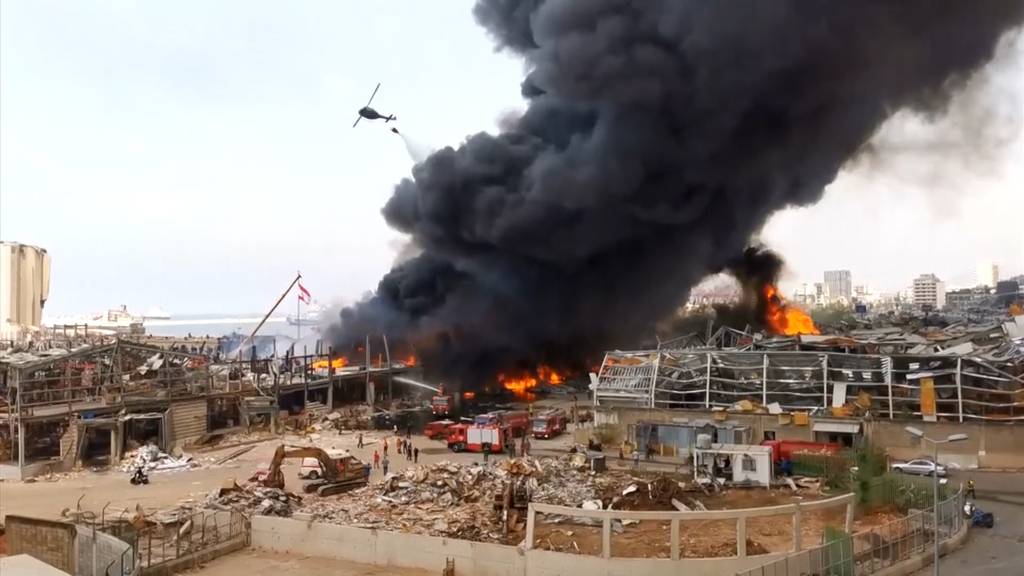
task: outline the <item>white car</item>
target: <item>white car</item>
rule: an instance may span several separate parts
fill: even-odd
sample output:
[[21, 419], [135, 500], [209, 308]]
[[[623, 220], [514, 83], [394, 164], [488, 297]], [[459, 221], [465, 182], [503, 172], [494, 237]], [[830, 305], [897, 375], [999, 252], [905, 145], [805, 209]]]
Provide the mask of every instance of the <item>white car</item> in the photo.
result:
[[896, 472], [910, 474], [929, 476], [936, 474], [941, 477], [946, 475], [946, 467], [941, 465], [937, 465], [929, 459], [916, 459], [903, 463], [896, 463], [891, 465], [892, 470]]

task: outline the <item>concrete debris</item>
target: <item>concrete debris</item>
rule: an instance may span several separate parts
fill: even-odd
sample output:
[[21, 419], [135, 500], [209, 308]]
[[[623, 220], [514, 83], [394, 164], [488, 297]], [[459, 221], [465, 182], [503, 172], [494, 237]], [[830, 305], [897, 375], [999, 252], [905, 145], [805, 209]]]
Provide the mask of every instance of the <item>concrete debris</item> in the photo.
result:
[[216, 510], [235, 510], [259, 515], [287, 517], [292, 515], [302, 502], [301, 497], [281, 489], [269, 488], [253, 484], [240, 487], [232, 481], [209, 495], [201, 507]]
[[540, 459], [529, 457], [496, 460], [489, 464], [459, 464], [447, 461], [412, 467], [398, 473], [389, 473], [380, 483], [328, 498], [308, 498], [298, 511], [309, 515], [316, 521], [488, 542], [518, 542], [522, 537], [523, 521], [512, 522], [514, 534], [503, 536], [499, 499], [510, 483], [525, 487], [531, 501], [577, 508], [591, 500], [599, 509], [604, 508], [601, 495], [610, 491], [622, 492], [622, 478], [596, 474], [576, 466], [571, 455], [558, 458], [547, 457]]
[[147, 471], [157, 471], [180, 470], [199, 466], [198, 462], [194, 461], [192, 457], [186, 454], [182, 454], [176, 457], [161, 451], [155, 444], [149, 444], [127, 453], [120, 463], [120, 470], [127, 472], [132, 472], [141, 467]]

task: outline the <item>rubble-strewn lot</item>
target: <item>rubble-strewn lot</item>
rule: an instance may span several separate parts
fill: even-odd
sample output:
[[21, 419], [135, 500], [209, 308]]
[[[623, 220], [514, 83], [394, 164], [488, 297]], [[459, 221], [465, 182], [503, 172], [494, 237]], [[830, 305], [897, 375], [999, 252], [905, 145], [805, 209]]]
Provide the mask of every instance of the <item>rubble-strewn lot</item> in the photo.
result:
[[[232, 486], [212, 494], [201, 506], [218, 509], [234, 509], [259, 514], [287, 516], [300, 512], [314, 521], [496, 543], [521, 544], [525, 531], [525, 512], [511, 513], [507, 536], [502, 524], [501, 498], [510, 482], [524, 486], [533, 502], [587, 509], [650, 510], [675, 510], [680, 504], [691, 509], [715, 509], [765, 506], [820, 498], [816, 483], [799, 490], [736, 489], [707, 493], [694, 484], [674, 475], [643, 474], [644, 478], [622, 470], [591, 473], [582, 454], [557, 457], [498, 459], [486, 464], [443, 461], [389, 474], [382, 481], [341, 495], [324, 498], [249, 485], [240, 488]], [[600, 525], [597, 520], [541, 513], [538, 517], [535, 545], [542, 549], [589, 554], [600, 553]], [[613, 521], [617, 554], [625, 556], [668, 556], [668, 522]], [[727, 556], [735, 551], [734, 522], [711, 521], [686, 524], [680, 536], [685, 557]], [[754, 554], [789, 546], [788, 518], [784, 526], [774, 522], [750, 523], [749, 550]], [[842, 523], [842, 509], [834, 513], [810, 514], [805, 520], [805, 532], [814, 531], [817, 538], [825, 524]]]

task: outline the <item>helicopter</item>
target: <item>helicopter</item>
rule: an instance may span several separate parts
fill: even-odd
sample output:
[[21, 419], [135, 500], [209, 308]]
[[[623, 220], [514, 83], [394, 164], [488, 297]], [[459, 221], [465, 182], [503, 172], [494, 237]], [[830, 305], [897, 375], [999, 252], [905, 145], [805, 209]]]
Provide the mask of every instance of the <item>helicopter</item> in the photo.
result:
[[379, 81], [365, 107], [358, 110], [358, 116], [352, 127], [355, 127], [361, 119], [373, 120], [384, 119], [385, 123], [398, 119], [393, 115], [385, 115], [381, 114], [369, 106], [380, 87]]

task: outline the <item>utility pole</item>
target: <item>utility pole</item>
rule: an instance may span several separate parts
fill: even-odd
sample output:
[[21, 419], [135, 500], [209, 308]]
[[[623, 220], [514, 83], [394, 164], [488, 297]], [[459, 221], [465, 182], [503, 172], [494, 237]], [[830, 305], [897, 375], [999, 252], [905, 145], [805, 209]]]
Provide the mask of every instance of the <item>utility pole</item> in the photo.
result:
[[[933, 576], [939, 576], [939, 507], [938, 490], [939, 486], [938, 477], [938, 461], [939, 445], [968, 440], [968, 435], [962, 433], [949, 435], [945, 440], [938, 440], [927, 437], [919, 428], [908, 426], [904, 429], [912, 435], [932, 444], [934, 453], [932, 476], [933, 498]], [[957, 509], [954, 513], [961, 513]]]

